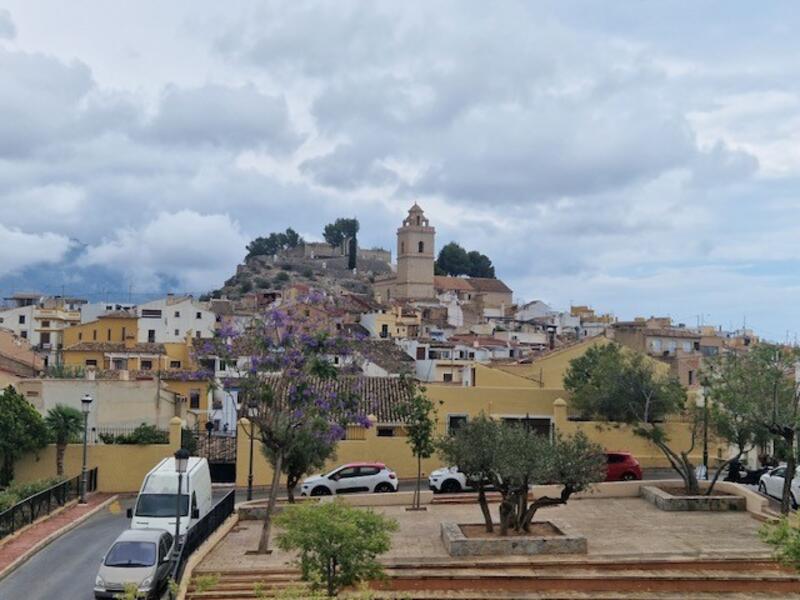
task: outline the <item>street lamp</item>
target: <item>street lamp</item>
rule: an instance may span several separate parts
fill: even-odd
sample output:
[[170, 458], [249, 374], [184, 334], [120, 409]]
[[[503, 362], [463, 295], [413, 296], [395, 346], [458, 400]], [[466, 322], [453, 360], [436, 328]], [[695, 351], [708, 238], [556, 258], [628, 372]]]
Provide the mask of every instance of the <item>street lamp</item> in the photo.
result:
[[176, 518], [175, 533], [173, 551], [175, 557], [177, 557], [178, 548], [178, 544], [180, 537], [180, 533], [181, 501], [182, 479], [187, 470], [190, 454], [188, 450], [184, 448], [180, 448], [174, 455], [175, 463], [175, 469], [178, 474], [178, 483], [176, 499]]
[[86, 504], [87, 480], [87, 457], [88, 435], [88, 418], [93, 400], [92, 396], [87, 393], [82, 396], [81, 401], [82, 411], [84, 416], [83, 441], [83, 450], [82, 467], [80, 485], [79, 504]]
[[247, 404], [246, 414], [250, 422], [249, 445], [249, 469], [248, 476], [247, 501], [251, 501], [253, 494], [253, 465], [254, 443], [254, 420], [258, 415], [258, 405], [255, 399], [250, 399]]

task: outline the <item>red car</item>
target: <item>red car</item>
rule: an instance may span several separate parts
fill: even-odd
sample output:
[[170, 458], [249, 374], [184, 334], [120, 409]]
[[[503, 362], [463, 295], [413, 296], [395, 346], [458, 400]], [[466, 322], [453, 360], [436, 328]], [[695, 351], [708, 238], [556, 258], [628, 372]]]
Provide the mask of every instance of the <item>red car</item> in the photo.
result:
[[642, 470], [639, 462], [631, 453], [622, 451], [615, 451], [613, 452], [606, 452], [607, 462], [607, 470], [606, 481], [621, 481], [642, 480]]

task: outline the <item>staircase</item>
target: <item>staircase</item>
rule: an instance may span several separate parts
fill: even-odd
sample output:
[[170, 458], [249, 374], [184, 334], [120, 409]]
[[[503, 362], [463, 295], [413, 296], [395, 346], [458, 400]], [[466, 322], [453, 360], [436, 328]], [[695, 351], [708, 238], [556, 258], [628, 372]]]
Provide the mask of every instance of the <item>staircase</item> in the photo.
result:
[[[387, 580], [375, 583], [372, 599], [402, 598], [406, 600], [456, 598], [460, 600], [475, 599], [551, 599], [555, 600], [616, 599], [668, 600], [725, 598], [730, 599], [769, 599], [800, 598], [800, 576], [769, 560], [697, 560], [612, 561], [569, 560], [557, 561], [533, 561], [521, 563], [479, 562], [432, 562], [424, 564], [390, 564], [386, 566]], [[298, 571], [286, 569], [266, 569], [257, 571], [233, 571], [221, 574], [212, 589], [199, 590], [196, 585], [197, 578], [210, 573], [197, 573], [189, 589], [188, 600], [238, 600], [280, 597], [300, 600], [311, 594], [304, 594]]]

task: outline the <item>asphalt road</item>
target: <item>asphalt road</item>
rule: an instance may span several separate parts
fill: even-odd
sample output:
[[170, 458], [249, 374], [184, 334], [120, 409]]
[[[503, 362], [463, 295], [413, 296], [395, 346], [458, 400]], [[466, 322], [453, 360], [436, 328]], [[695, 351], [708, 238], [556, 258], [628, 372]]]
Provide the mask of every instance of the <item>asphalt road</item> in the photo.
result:
[[119, 534], [128, 527], [129, 521], [125, 516], [125, 510], [134, 500], [130, 498], [98, 513], [81, 525], [53, 542], [0, 582], [0, 600], [93, 600], [93, 585], [102, 557]]

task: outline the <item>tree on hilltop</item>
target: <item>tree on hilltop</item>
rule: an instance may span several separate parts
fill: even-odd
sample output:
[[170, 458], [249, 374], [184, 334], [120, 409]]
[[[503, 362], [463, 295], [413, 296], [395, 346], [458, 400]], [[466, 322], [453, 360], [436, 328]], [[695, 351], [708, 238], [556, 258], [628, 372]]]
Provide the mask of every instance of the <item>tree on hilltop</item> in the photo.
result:
[[246, 246], [247, 252], [246, 259], [255, 256], [269, 256], [277, 254], [282, 251], [296, 247], [302, 244], [304, 241], [294, 229], [288, 227], [285, 232], [271, 233], [266, 237], [258, 237]]
[[472, 277], [495, 278], [495, 271], [491, 261], [487, 256], [477, 251], [468, 252], [456, 242], [450, 242], [441, 248], [434, 266], [436, 274], [454, 276], [466, 275]]
[[323, 232], [323, 236], [326, 242], [333, 247], [339, 247], [346, 239], [356, 238], [361, 225], [356, 218], [337, 218], [335, 222], [326, 225]]

